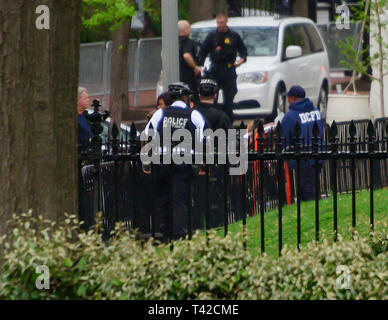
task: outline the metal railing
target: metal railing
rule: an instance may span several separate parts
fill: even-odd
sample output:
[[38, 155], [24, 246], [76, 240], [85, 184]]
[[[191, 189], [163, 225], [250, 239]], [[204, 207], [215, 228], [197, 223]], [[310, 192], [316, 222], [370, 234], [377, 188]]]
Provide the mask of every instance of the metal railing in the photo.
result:
[[[190, 239], [195, 230], [223, 227], [225, 236], [231, 223], [241, 221], [245, 229], [247, 216], [260, 215], [261, 252], [265, 252], [265, 212], [277, 208], [279, 221], [278, 229], [279, 255], [283, 247], [282, 214], [284, 205], [296, 202], [297, 246], [301, 245], [301, 203], [300, 186], [301, 164], [303, 160], [313, 160], [314, 164], [311, 170], [315, 170], [315, 238], [318, 242], [320, 238], [319, 222], [319, 202], [322, 198], [329, 197], [333, 199], [333, 232], [336, 241], [338, 230], [338, 193], [352, 193], [352, 230], [356, 229], [356, 190], [369, 189], [370, 195], [370, 227], [374, 230], [374, 190], [388, 185], [388, 118], [376, 120], [374, 124], [369, 120], [334, 124], [325, 127], [323, 137], [319, 133], [318, 125], [313, 130], [310, 145], [305, 145], [298, 136], [299, 129], [295, 128], [296, 135], [293, 139], [293, 146], [289, 149], [284, 149], [284, 140], [280, 123], [271, 133], [264, 134], [262, 122], [252, 131], [254, 138], [249, 144], [248, 165], [248, 172], [241, 176], [229, 176], [228, 165], [206, 165], [205, 175], [198, 175], [192, 165], [186, 166], [189, 189], [189, 198], [187, 212], [187, 231]], [[107, 240], [117, 221], [124, 222], [129, 230], [139, 229], [140, 234], [159, 237], [161, 220], [157, 198], [158, 188], [170, 188], [170, 209], [173, 201], [172, 186], [169, 182], [162, 186], [156, 181], [157, 165], [152, 165], [151, 175], [143, 172], [140, 156], [140, 143], [133, 123], [130, 134], [119, 139], [117, 127], [113, 127], [112, 140], [103, 145], [99, 137], [93, 138], [88, 152], [79, 154], [80, 185], [79, 189], [80, 209], [80, 219], [85, 221], [85, 229], [94, 225], [96, 212], [103, 211], [104, 235]], [[286, 164], [291, 160], [296, 161], [295, 169], [290, 171]], [[175, 238], [171, 227], [168, 240]], [[170, 215], [171, 224], [175, 217]], [[171, 180], [175, 173], [171, 171]]]

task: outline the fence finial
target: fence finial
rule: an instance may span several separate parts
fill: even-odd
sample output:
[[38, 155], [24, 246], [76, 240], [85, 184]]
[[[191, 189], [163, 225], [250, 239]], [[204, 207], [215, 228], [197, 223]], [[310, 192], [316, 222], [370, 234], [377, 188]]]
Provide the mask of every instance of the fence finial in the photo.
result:
[[130, 129], [130, 153], [136, 153], [136, 135], [136, 127], [134, 123], [132, 122]]
[[258, 122], [258, 126], [257, 128], [259, 137], [263, 137], [262, 136], [264, 132], [263, 122], [261, 121]]
[[319, 134], [319, 128], [316, 120], [315, 119], [313, 127], [312, 132], [314, 138], [317, 138]]
[[280, 121], [279, 120], [275, 128], [276, 140], [275, 139], [276, 147], [276, 151], [277, 153], [281, 153], [282, 149], [282, 130], [283, 132], [282, 126]]
[[132, 122], [130, 129], [130, 138], [132, 139], [136, 139], [136, 133], [137, 131], [136, 126], [134, 122]]
[[301, 133], [301, 126], [299, 122], [300, 121], [297, 121], [295, 127], [294, 131], [295, 133], [295, 138], [299, 138], [299, 137]]
[[116, 123], [117, 122], [114, 122], [111, 130], [111, 133], [113, 141], [116, 140], [117, 140], [119, 133], [118, 127]]
[[338, 151], [338, 147], [337, 138], [338, 130], [337, 125], [335, 121], [334, 120], [330, 128], [329, 133], [329, 137], [331, 149], [332, 152], [336, 152]]
[[369, 120], [367, 130], [368, 137], [372, 139], [375, 137], [375, 128], [372, 121], [373, 120]]
[[330, 128], [329, 134], [330, 136], [330, 138], [335, 139], [337, 137], [338, 131], [337, 125], [335, 121], [336, 120], [334, 120]]
[[276, 126], [275, 131], [279, 139], [280, 139], [280, 138], [282, 135], [282, 130], [283, 132], [282, 126], [280, 121], [278, 121]]
[[386, 126], [385, 130], [386, 128], [386, 134], [388, 139], [388, 121], [386, 121]]
[[351, 138], [354, 138], [356, 134], [356, 127], [353, 120], [352, 119], [349, 127], [349, 134]]

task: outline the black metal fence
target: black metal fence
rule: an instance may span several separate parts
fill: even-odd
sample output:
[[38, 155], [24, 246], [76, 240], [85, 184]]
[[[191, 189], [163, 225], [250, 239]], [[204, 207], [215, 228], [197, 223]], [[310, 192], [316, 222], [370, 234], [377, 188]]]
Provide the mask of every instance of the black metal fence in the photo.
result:
[[[388, 117], [374, 122], [368, 120], [343, 123], [333, 123], [330, 127], [325, 125], [323, 137], [320, 138], [318, 126], [314, 126], [310, 144], [304, 144], [298, 135], [300, 127], [295, 128], [296, 134], [291, 148], [284, 149], [281, 124], [265, 134], [261, 121], [253, 131], [247, 141], [249, 145], [249, 161], [247, 174], [240, 176], [229, 176], [228, 165], [206, 165], [205, 174], [199, 176], [193, 166], [188, 166], [188, 179], [190, 187], [190, 200], [188, 208], [188, 233], [190, 238], [194, 231], [200, 229], [223, 228], [225, 236], [228, 232], [228, 225], [241, 220], [244, 227], [248, 216], [260, 214], [261, 244], [261, 251], [265, 252], [265, 212], [277, 208], [279, 220], [278, 229], [279, 255], [283, 246], [282, 239], [282, 211], [285, 204], [297, 203], [297, 246], [301, 245], [301, 198], [300, 191], [301, 161], [309, 159], [313, 159], [316, 180], [315, 187], [315, 238], [319, 242], [319, 200], [323, 197], [333, 196], [333, 229], [335, 240], [338, 232], [337, 215], [338, 193], [352, 193], [352, 224], [351, 228], [356, 228], [356, 190], [370, 189], [370, 226], [374, 230], [374, 190], [388, 185]], [[142, 235], [157, 237], [160, 233], [160, 217], [157, 204], [157, 195], [159, 188], [170, 188], [171, 184], [161, 186], [156, 179], [157, 166], [152, 166], [152, 174], [144, 174], [140, 156], [140, 144], [135, 125], [131, 125], [131, 133], [120, 140], [117, 127], [113, 127], [112, 133], [113, 139], [103, 144], [99, 135], [98, 122], [91, 126], [95, 136], [88, 151], [79, 154], [79, 175], [80, 219], [85, 221], [85, 229], [94, 225], [96, 212], [103, 211], [104, 232], [103, 237], [107, 239], [116, 222], [124, 222], [129, 230], [138, 229]], [[291, 159], [296, 161], [295, 170], [288, 170], [287, 164]]]
[[234, 16], [271, 16], [277, 14], [288, 16], [290, 15], [290, 6], [288, 2], [283, 0], [228, 0], [229, 15]]

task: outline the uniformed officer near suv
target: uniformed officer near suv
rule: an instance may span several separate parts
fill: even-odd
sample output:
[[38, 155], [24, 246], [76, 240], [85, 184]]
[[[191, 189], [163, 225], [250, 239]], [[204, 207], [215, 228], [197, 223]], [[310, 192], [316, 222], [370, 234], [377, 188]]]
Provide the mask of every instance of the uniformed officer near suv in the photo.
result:
[[[209, 53], [211, 64], [207, 75], [217, 81], [219, 88], [223, 90], [223, 99], [225, 111], [233, 123], [233, 101], [237, 91], [236, 78], [237, 80], [236, 68], [245, 62], [247, 58], [247, 50], [239, 34], [228, 27], [227, 24], [228, 19], [226, 15], [221, 13], [216, 16], [217, 28], [215, 31], [210, 32], [204, 41], [201, 47], [198, 58], [200, 66], [203, 66], [205, 59]], [[237, 55], [241, 58], [236, 62]]]
[[[158, 187], [157, 193], [158, 211], [160, 214], [160, 229], [166, 241], [168, 237], [173, 239], [184, 238], [188, 232], [188, 206], [191, 198], [189, 194], [188, 168], [190, 165], [183, 164], [177, 165], [165, 164], [155, 165], [157, 170], [155, 171]], [[190, 131], [193, 142], [196, 135], [203, 137], [203, 133], [206, 123], [202, 115], [197, 111], [189, 108], [190, 96], [192, 92], [187, 84], [180, 82], [169, 85], [168, 92], [171, 98], [172, 104], [163, 109], [157, 110], [150, 120], [145, 129], [145, 134], [152, 137], [152, 132], [150, 132], [150, 124], [159, 133], [160, 141], [163, 141], [163, 132], [167, 127], [171, 127], [171, 138], [176, 130], [183, 129]], [[170, 208], [170, 179], [171, 169], [173, 169], [173, 192], [172, 197], [173, 201], [172, 216]], [[176, 146], [179, 142], [170, 141], [173, 152]], [[170, 227], [172, 217], [172, 232]]]

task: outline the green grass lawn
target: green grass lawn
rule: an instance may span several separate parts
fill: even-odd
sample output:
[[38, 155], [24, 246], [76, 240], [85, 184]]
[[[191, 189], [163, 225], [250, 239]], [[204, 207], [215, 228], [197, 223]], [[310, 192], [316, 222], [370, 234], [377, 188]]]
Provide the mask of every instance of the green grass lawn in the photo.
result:
[[[352, 238], [352, 199], [351, 194], [338, 195], [338, 234], [346, 239]], [[370, 204], [369, 191], [356, 192], [356, 231], [363, 236], [368, 235], [370, 230]], [[315, 240], [315, 201], [301, 202], [301, 243], [302, 245]], [[265, 252], [270, 255], [278, 256], [278, 209], [265, 212]], [[283, 246], [297, 246], [297, 205], [283, 206], [283, 221], [282, 225], [283, 231]], [[375, 232], [381, 231], [387, 229], [388, 217], [388, 189], [381, 189], [374, 192], [374, 218]], [[333, 239], [334, 214], [333, 213], [333, 197], [319, 201], [319, 207], [320, 213], [319, 218], [320, 240], [325, 236], [329, 239]], [[247, 218], [246, 229], [247, 239], [247, 249], [256, 254], [260, 254], [260, 214]], [[240, 221], [228, 226], [228, 233], [232, 235], [243, 230], [243, 223]], [[224, 232], [223, 228], [218, 231], [219, 236], [223, 236]]]

